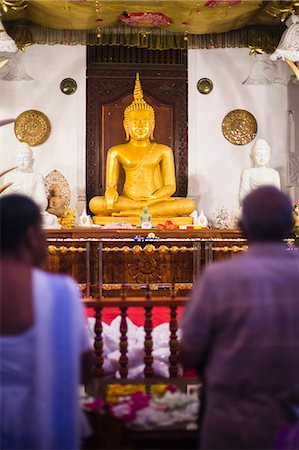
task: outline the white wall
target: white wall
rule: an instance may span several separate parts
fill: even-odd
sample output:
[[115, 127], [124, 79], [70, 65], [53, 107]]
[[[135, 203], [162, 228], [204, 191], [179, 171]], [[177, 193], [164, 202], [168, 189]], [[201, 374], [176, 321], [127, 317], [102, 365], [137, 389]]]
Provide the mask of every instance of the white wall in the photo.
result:
[[[254, 56], [249, 57], [249, 49], [230, 49], [192, 50], [188, 51], [189, 112], [189, 195], [197, 198], [198, 208], [203, 208], [208, 218], [213, 221], [218, 209], [225, 207], [231, 212], [238, 204], [238, 195], [240, 172], [251, 164], [249, 154], [254, 141], [246, 145], [234, 145], [227, 141], [222, 134], [221, 126], [224, 116], [230, 111], [236, 109], [244, 109], [250, 111], [256, 119], [258, 124], [257, 138], [262, 138], [267, 140], [271, 147], [272, 151], [270, 166], [278, 170], [280, 174], [283, 189], [285, 185], [285, 155], [288, 149], [287, 87], [275, 83], [268, 86], [242, 85], [242, 81], [246, 79], [254, 60]], [[214, 85], [213, 91], [205, 96], [197, 91], [197, 81], [203, 77], [211, 78]]]
[[[51, 133], [47, 141], [38, 146], [32, 147], [35, 159], [34, 170], [45, 176], [54, 169], [59, 170], [67, 179], [70, 185], [72, 194], [71, 207], [76, 207], [78, 191], [85, 189], [85, 116], [86, 84], [86, 46], [63, 46], [35, 45], [25, 49], [25, 54], [21, 56], [27, 72], [32, 77], [34, 81], [8, 81], [0, 80], [0, 118], [16, 118], [21, 112], [31, 109], [37, 109], [46, 114], [51, 123]], [[0, 128], [0, 165], [1, 169], [13, 167], [14, 151], [18, 141], [14, 133], [14, 125], [10, 124]], [[76, 93], [69, 95], [63, 94], [60, 89], [60, 82], [67, 77], [75, 78], [78, 86]]]
[[[288, 99], [289, 121], [289, 149], [290, 153], [296, 153], [299, 162], [299, 85], [297, 80], [295, 84], [293, 80], [288, 86]], [[294, 204], [299, 202], [299, 183], [290, 189], [290, 194]], [[299, 169], [297, 172], [297, 180], [299, 180]], [[299, 167], [299, 165], [296, 166]]]
[[[223, 136], [221, 130], [222, 119], [232, 109], [241, 108], [250, 111], [255, 117], [258, 123], [258, 138], [265, 138], [272, 147], [271, 167], [279, 170], [284, 187], [285, 173], [285, 153], [287, 149], [287, 98], [286, 87], [280, 85], [260, 86], [245, 86], [241, 84], [248, 74], [255, 58], [248, 55], [248, 49], [216, 49], [212, 50], [189, 50], [189, 195], [198, 199], [198, 208], [202, 207], [210, 220], [214, 220], [216, 211], [223, 206], [231, 211], [237, 204], [240, 171], [250, 165], [249, 153], [252, 144], [237, 146], [229, 143]], [[86, 48], [82, 46], [60, 46], [37, 45], [26, 48], [25, 54], [21, 56], [27, 71], [35, 80], [18, 82], [0, 80], [0, 119], [16, 117], [22, 112], [29, 109], [38, 109], [48, 116], [52, 125], [51, 135], [45, 143], [33, 148], [35, 159], [34, 169], [46, 176], [52, 169], [58, 169], [67, 179], [72, 189], [72, 199], [71, 206], [82, 210], [82, 204], [78, 207], [78, 197], [85, 189], [85, 159], [86, 57]], [[13, 151], [17, 143], [12, 124], [0, 128], [0, 168], [4, 169], [13, 166]], [[78, 87], [76, 94], [68, 96], [60, 91], [60, 82], [67, 77], [72, 77], [77, 81]], [[211, 94], [203, 95], [198, 92], [196, 86], [198, 80], [203, 77], [208, 77], [214, 82], [214, 88]]]

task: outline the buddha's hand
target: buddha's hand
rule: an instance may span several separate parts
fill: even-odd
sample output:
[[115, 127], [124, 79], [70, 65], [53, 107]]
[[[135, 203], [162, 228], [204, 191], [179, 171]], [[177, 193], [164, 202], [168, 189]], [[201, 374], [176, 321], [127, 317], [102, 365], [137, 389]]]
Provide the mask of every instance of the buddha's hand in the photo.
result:
[[152, 200], [156, 199], [156, 196], [154, 195], [149, 195], [145, 197], [132, 198], [134, 199], [132, 200], [143, 202], [146, 204], [146, 203], [148, 200]]
[[118, 193], [116, 189], [112, 187], [111, 187], [107, 189], [105, 193], [106, 204], [107, 210], [112, 210], [114, 205], [116, 202], [118, 198]]

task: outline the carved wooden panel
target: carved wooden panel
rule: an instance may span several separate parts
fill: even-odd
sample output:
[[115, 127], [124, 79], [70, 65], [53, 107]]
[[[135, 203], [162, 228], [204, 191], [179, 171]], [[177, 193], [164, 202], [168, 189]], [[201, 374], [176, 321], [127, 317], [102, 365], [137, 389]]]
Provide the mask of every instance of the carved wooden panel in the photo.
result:
[[[113, 50], [88, 49], [87, 92], [87, 125], [86, 129], [87, 137], [87, 159], [86, 176], [87, 196], [88, 200], [95, 195], [103, 195], [105, 187], [105, 167], [107, 150], [113, 145], [125, 142], [125, 134], [123, 128], [123, 112], [125, 107], [132, 102], [136, 72], [139, 72], [146, 101], [154, 107], [156, 115], [156, 125], [153, 138], [157, 142], [169, 145], [174, 152], [177, 186], [176, 196], [186, 196], [187, 192], [188, 167], [187, 138], [187, 63], [185, 51], [171, 51], [171, 55], [161, 54], [151, 58], [157, 64], [149, 64], [148, 49], [138, 49], [138, 64], [134, 52], [128, 53], [128, 49], [118, 50], [117, 64], [113, 63]], [[120, 58], [121, 54], [123, 59], [128, 58], [126, 63], [119, 63]], [[129, 63], [133, 53], [135, 62]]]

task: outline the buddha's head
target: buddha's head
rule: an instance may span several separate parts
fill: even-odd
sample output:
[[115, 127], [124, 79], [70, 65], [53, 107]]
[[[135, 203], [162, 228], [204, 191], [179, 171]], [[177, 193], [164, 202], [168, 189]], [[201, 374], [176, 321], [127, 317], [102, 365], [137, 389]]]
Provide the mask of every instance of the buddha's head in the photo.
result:
[[154, 110], [143, 98], [143, 93], [141, 85], [139, 78], [139, 74], [137, 72], [136, 77], [134, 92], [134, 99], [132, 103], [125, 109], [124, 114], [124, 127], [126, 134], [126, 140], [129, 140], [130, 137], [136, 140], [141, 141], [145, 140], [149, 138], [153, 139], [153, 134], [155, 123], [155, 115]]
[[19, 170], [25, 172], [32, 172], [32, 166], [34, 161], [33, 154], [32, 150], [28, 144], [24, 142], [20, 142], [16, 148], [15, 153], [15, 162]]
[[252, 148], [251, 153], [251, 159], [253, 163], [254, 167], [267, 167], [270, 159], [270, 155], [271, 151], [270, 147], [267, 142], [263, 139], [258, 139]]
[[60, 188], [58, 184], [54, 183], [55, 184], [52, 184], [49, 190], [49, 191], [51, 195], [52, 196], [56, 196], [60, 195]]

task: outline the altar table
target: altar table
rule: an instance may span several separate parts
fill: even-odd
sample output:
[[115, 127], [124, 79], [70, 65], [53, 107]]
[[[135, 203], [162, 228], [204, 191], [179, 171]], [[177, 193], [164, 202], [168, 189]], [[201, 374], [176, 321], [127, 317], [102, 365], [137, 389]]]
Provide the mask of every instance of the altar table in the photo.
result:
[[[46, 270], [70, 274], [77, 280], [85, 298], [99, 299], [103, 297], [119, 296], [122, 289], [130, 290], [132, 295], [143, 295], [146, 289], [151, 289], [153, 295], [169, 295], [170, 291], [174, 289], [182, 295], [187, 295], [192, 287], [198, 273], [208, 264], [215, 260], [226, 258], [243, 251], [247, 249], [246, 241], [239, 230], [223, 229], [154, 230], [131, 229], [127, 230], [92, 228], [75, 228], [68, 230], [47, 230], [48, 250]], [[147, 239], [148, 231], [155, 233], [155, 239]]]

